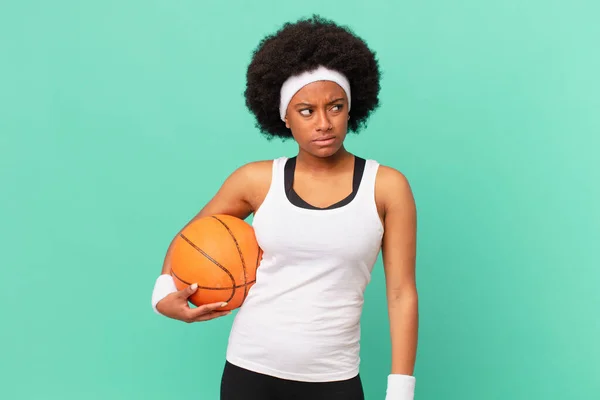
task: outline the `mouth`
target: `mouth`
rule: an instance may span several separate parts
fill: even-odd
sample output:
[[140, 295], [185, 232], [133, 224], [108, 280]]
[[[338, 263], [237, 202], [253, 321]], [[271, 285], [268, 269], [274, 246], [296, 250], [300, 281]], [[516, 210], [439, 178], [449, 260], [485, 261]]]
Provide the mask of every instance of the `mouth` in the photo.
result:
[[327, 136], [324, 136], [313, 140], [314, 143], [318, 145], [324, 146], [332, 144], [335, 141], [336, 137], [331, 135]]

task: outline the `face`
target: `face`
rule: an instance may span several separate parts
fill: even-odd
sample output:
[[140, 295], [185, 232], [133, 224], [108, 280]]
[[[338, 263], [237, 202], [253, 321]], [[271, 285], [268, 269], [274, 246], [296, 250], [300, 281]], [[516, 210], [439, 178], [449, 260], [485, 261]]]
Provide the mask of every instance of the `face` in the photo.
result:
[[335, 154], [342, 146], [347, 133], [348, 113], [348, 103], [345, 91], [335, 82], [327, 81], [319, 81], [308, 84], [295, 94], [288, 105], [286, 117], [286, 125], [291, 131], [301, 150], [317, 157], [328, 157]]

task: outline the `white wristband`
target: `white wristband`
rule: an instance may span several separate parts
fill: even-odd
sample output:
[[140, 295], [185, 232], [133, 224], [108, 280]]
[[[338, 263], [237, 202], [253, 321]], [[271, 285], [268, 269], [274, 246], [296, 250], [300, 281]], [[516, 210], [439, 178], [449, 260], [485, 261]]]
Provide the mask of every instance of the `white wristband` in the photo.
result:
[[158, 302], [171, 293], [178, 291], [176, 287], [173, 279], [171, 275], [167, 274], [161, 274], [156, 280], [153, 291], [151, 301], [153, 310], [158, 314], [163, 315], [157, 310], [156, 306]]
[[414, 394], [416, 381], [415, 377], [410, 375], [394, 374], [390, 374], [388, 377], [388, 383], [385, 400], [414, 400]]

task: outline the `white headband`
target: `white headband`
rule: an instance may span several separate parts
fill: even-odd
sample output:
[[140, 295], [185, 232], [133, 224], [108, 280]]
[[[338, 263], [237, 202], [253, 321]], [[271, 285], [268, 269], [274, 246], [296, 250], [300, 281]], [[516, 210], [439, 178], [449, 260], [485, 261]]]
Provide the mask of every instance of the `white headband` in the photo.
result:
[[310, 83], [318, 81], [333, 81], [342, 87], [346, 93], [348, 100], [348, 109], [350, 109], [350, 84], [344, 75], [334, 70], [328, 69], [320, 65], [317, 69], [310, 71], [306, 71], [301, 74], [289, 77], [284, 83], [281, 88], [280, 95], [280, 116], [282, 120], [285, 120], [286, 111], [292, 97], [302, 88]]

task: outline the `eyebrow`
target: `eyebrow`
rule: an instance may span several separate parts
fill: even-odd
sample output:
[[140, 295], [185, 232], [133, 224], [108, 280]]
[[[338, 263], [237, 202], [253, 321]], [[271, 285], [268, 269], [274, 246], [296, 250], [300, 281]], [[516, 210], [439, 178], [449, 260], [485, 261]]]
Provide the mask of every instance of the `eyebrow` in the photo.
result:
[[[298, 106], [312, 106], [312, 104], [307, 102], [302, 101], [304, 102], [295, 103], [296, 108]], [[327, 103], [327, 105], [328, 105], [344, 100], [344, 98], [343, 97], [339, 97]]]

